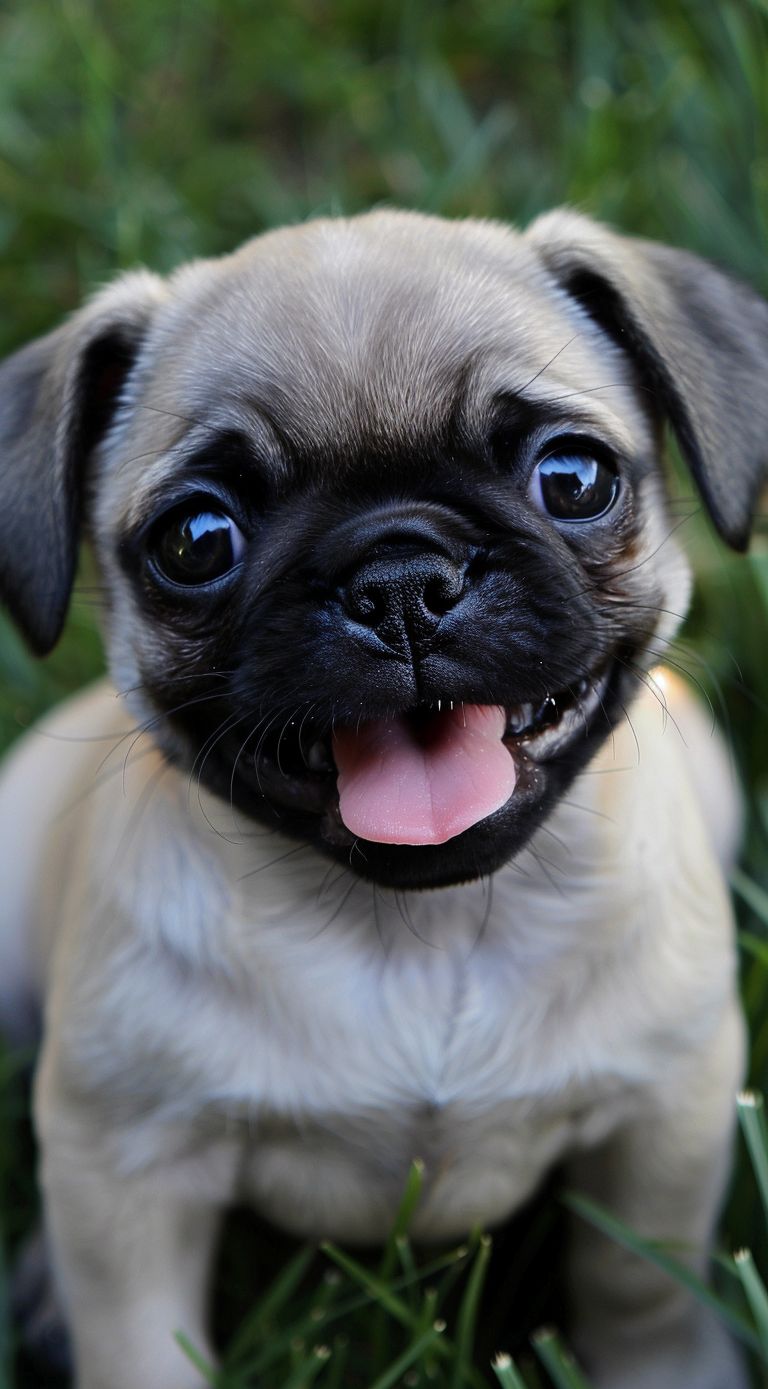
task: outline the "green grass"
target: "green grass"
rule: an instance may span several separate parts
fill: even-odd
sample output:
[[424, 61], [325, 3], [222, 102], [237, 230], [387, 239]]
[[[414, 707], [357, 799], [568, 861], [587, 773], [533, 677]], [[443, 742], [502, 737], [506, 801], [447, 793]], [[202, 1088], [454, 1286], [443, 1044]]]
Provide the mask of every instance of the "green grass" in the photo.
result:
[[[119, 268], [143, 261], [162, 271], [191, 255], [219, 253], [263, 228], [320, 212], [351, 212], [381, 201], [445, 213], [526, 220], [547, 206], [569, 201], [630, 231], [682, 244], [724, 263], [768, 290], [768, 5], [765, 0], [673, 0], [656, 4], [627, 0], [477, 0], [473, 3], [351, 0], [184, 0], [17, 0], [0, 6], [0, 352], [46, 329]], [[341, 1251], [290, 1257], [254, 1298], [231, 1345], [226, 1389], [245, 1389], [260, 1362], [261, 1389], [316, 1383], [322, 1387], [477, 1384], [480, 1363], [488, 1383], [543, 1385], [545, 1364], [555, 1384], [573, 1384], [556, 1337], [539, 1339], [521, 1371], [473, 1346], [489, 1317], [481, 1289], [489, 1248], [477, 1237], [466, 1252], [425, 1273], [400, 1228], [377, 1269], [350, 1263]], [[768, 545], [760, 530], [748, 561], [727, 555], [697, 518], [686, 527], [700, 582], [678, 659], [701, 684], [731, 735], [750, 809], [742, 872], [735, 883], [742, 936], [743, 992], [752, 1038], [749, 1085], [768, 1090], [768, 623]], [[7, 624], [0, 624], [0, 744], [8, 744], [39, 712], [100, 669], [93, 580], [86, 574], [62, 645], [46, 663], [34, 663]], [[722, 1238], [728, 1257], [719, 1272], [718, 1293], [765, 1346], [765, 1305], [760, 1280], [768, 1278], [763, 1137], [749, 1130], [751, 1157], [742, 1143]], [[17, 1085], [0, 1074], [0, 1205], [5, 1248], [0, 1255], [0, 1389], [25, 1389], [32, 1381], [17, 1376], [4, 1298], [4, 1268], [33, 1212], [29, 1152]], [[750, 1246], [753, 1257], [731, 1261], [730, 1250]]]

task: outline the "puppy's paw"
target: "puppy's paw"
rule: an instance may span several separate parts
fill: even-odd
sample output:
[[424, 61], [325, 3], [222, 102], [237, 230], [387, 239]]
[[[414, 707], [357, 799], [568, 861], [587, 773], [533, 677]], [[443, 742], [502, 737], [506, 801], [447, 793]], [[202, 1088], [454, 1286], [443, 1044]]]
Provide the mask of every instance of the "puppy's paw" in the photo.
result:
[[11, 1310], [27, 1354], [38, 1370], [46, 1375], [46, 1382], [66, 1382], [71, 1375], [73, 1362], [70, 1338], [52, 1267], [47, 1237], [42, 1225], [26, 1240], [13, 1270], [11, 1288]]

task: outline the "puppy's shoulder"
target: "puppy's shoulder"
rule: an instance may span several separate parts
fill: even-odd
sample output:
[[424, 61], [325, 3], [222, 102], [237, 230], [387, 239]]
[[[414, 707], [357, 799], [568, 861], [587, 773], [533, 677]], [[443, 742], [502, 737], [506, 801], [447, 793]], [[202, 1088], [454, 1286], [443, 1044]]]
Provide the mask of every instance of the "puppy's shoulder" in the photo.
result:
[[0, 768], [0, 822], [4, 828], [0, 843], [0, 880], [3, 884], [3, 940], [22, 939], [40, 971], [62, 913], [62, 903], [79, 846], [87, 837], [88, 826], [96, 812], [99, 792], [119, 790], [126, 754], [135, 733], [134, 720], [108, 681], [100, 681], [57, 707], [26, 732], [13, 747]]
[[594, 807], [617, 826], [628, 856], [634, 847], [655, 854], [657, 869], [667, 860], [677, 864], [695, 856], [705, 877], [709, 871], [718, 876], [729, 871], [737, 855], [742, 829], [742, 800], [735, 764], [712, 711], [682, 678], [663, 666], [650, 671], [643, 690], [625, 712], [625, 717], [588, 771], [586, 779], [594, 784]]

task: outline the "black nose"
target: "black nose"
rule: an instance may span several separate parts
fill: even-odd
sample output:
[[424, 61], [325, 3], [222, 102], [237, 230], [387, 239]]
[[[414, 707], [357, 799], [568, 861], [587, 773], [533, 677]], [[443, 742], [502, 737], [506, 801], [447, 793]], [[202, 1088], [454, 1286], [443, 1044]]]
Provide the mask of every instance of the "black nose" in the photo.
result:
[[386, 644], [399, 650], [408, 648], [414, 641], [423, 642], [433, 635], [445, 614], [458, 603], [464, 589], [464, 571], [443, 554], [419, 552], [414, 554], [397, 554], [375, 558], [359, 567], [346, 584], [342, 599], [345, 610], [354, 621], [371, 629]]

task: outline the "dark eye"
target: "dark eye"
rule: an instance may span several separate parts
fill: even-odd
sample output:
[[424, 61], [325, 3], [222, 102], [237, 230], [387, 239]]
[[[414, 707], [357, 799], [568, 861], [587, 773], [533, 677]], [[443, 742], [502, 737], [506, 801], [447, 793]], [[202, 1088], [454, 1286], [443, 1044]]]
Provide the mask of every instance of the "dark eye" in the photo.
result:
[[245, 548], [245, 538], [234, 520], [224, 512], [187, 505], [167, 513], [156, 522], [150, 534], [149, 553], [156, 567], [165, 578], [176, 584], [186, 586], [199, 586], [208, 584], [233, 570], [241, 561]]
[[613, 506], [619, 491], [620, 483], [615, 467], [601, 459], [585, 454], [563, 452], [546, 457], [538, 463], [532, 479], [532, 495], [536, 505], [558, 520], [569, 521], [591, 520], [603, 515]]

